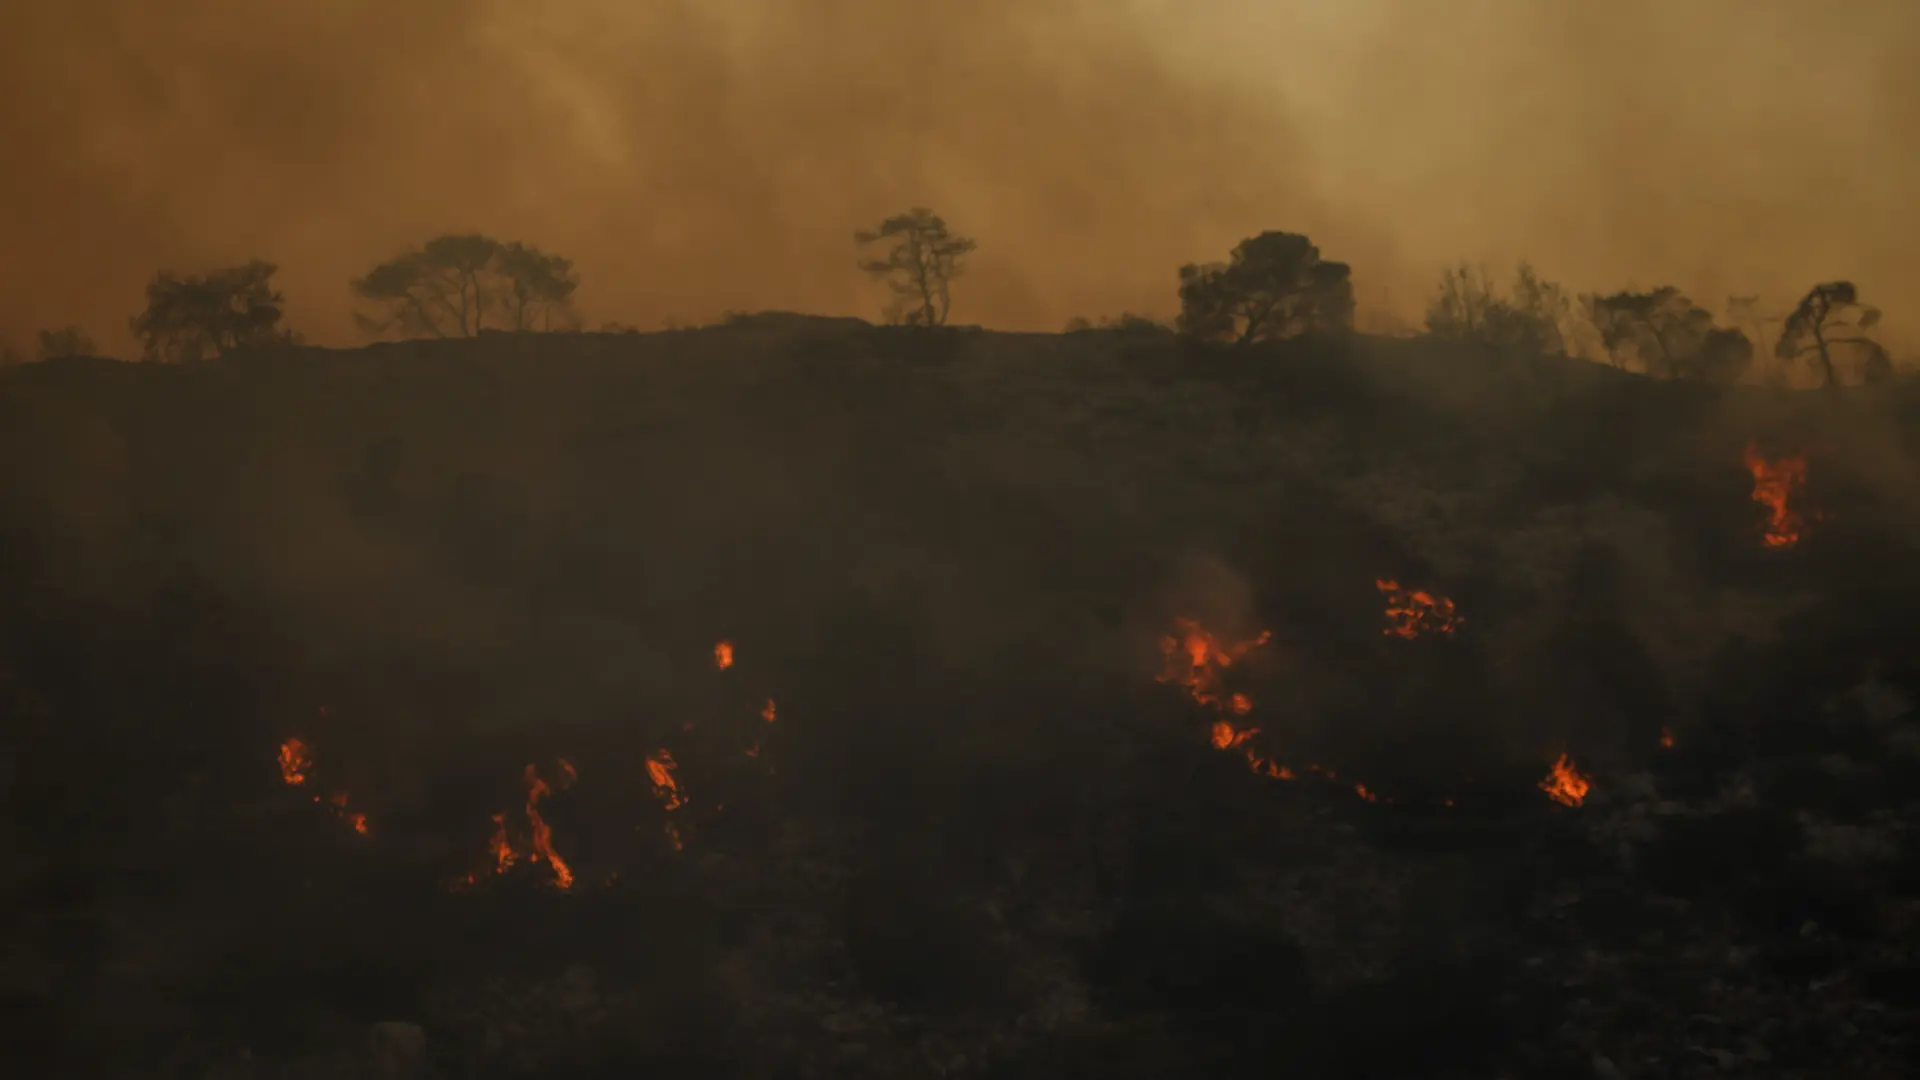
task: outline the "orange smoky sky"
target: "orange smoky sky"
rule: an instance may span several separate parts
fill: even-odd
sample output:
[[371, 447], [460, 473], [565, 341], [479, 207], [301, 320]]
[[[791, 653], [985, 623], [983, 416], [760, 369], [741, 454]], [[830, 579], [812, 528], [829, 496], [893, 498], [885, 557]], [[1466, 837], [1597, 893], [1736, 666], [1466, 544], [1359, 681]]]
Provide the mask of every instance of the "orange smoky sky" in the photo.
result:
[[1919, 297], [1920, 5], [1910, 0], [1341, 0], [967, 0], [19, 0], [0, 6], [0, 335], [22, 344], [36, 329], [77, 323], [111, 352], [131, 349], [124, 324], [155, 269], [194, 271], [259, 256], [279, 262], [293, 324], [318, 342], [352, 341], [348, 278], [437, 232], [475, 229], [540, 245], [578, 263], [585, 318], [649, 325], [767, 307], [872, 315], [881, 299], [855, 269], [851, 232], [907, 205], [930, 204], [982, 246], [956, 296], [956, 320], [1051, 330], [1073, 315], [1170, 312], [1179, 263], [1221, 257], [1237, 239], [1266, 227], [1302, 231], [1355, 267], [1364, 311], [1415, 320], [1438, 268], [1461, 258], [1501, 270], [1523, 256], [1576, 291], [1678, 283], [1712, 306], [1731, 293], [1762, 293], [1777, 309], [1815, 279], [1850, 277], [1900, 325]]

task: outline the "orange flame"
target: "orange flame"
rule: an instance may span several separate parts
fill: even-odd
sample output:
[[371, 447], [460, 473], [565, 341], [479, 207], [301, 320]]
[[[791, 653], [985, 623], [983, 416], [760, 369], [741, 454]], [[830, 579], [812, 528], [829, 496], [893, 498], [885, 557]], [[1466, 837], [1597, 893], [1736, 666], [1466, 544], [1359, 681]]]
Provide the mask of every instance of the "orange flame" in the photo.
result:
[[[662, 749], [647, 757], [646, 766], [655, 794], [665, 810], [671, 813], [686, 805], [687, 801], [674, 774], [679, 766], [669, 751]], [[670, 820], [664, 827], [664, 832], [673, 850], [678, 851], [684, 848], [683, 837], [676, 823]]]
[[661, 801], [665, 809], [672, 811], [684, 806], [686, 802], [675, 775], [678, 765], [669, 751], [662, 749], [647, 757], [646, 766], [655, 794]]
[[[505, 874], [523, 859], [531, 863], [545, 863], [552, 872], [554, 887], [568, 890], [575, 880], [571, 868], [553, 847], [551, 827], [540, 812], [539, 804], [542, 799], [571, 784], [577, 777], [577, 770], [566, 759], [558, 759], [557, 764], [562, 776], [558, 789], [543, 778], [533, 764], [526, 765], [522, 778], [527, 787], [527, 796], [523, 810], [530, 829], [530, 841], [526, 849], [516, 849], [505, 812], [489, 815], [494, 826], [488, 844], [492, 875]], [[482, 874], [474, 873], [456, 883], [456, 888], [477, 885]]]
[[[1178, 618], [1174, 621], [1175, 632], [1161, 638], [1160, 648], [1164, 658], [1163, 672], [1156, 677], [1158, 681], [1181, 686], [1196, 703], [1218, 708], [1222, 703], [1220, 682], [1224, 671], [1253, 650], [1270, 643], [1272, 631], [1263, 631], [1258, 637], [1225, 646], [1194, 619]], [[1252, 709], [1252, 700], [1243, 694], [1234, 694], [1227, 703], [1236, 714], [1243, 715]]]
[[1562, 753], [1553, 765], [1549, 776], [1538, 784], [1539, 788], [1556, 802], [1569, 807], [1579, 807], [1591, 789], [1590, 780], [1576, 769], [1568, 754]]
[[1756, 443], [1748, 443], [1743, 453], [1743, 460], [1753, 479], [1752, 500], [1767, 508], [1768, 518], [1762, 538], [1764, 547], [1775, 549], [1790, 548], [1800, 540], [1804, 523], [1802, 518], [1791, 506], [1793, 496], [1807, 481], [1807, 461], [1801, 457], [1788, 457], [1770, 461], [1762, 455]]
[[714, 662], [717, 669], [724, 670], [731, 668], [734, 663], [734, 645], [729, 641], [723, 640], [716, 643], [713, 650]]
[[774, 699], [768, 698], [760, 714], [761, 718], [766, 722], [771, 723], [775, 722], [777, 718], [777, 711]]
[[[525, 811], [531, 830], [531, 861], [545, 861], [553, 871], [555, 885], [562, 889], [570, 888], [573, 882], [571, 869], [552, 847], [551, 828], [539, 812], [538, 805], [541, 799], [553, 793], [552, 787], [539, 776], [534, 765], [529, 764], [524, 771], [524, 780], [529, 785]], [[562, 759], [559, 763], [569, 781], [577, 775], [569, 763]]]
[[283, 780], [287, 785], [294, 786], [304, 784], [307, 778], [307, 773], [312, 767], [311, 749], [300, 738], [290, 738], [281, 744], [278, 753], [278, 763]]
[[1670, 728], [1662, 728], [1659, 739], [1660, 744], [1662, 748], [1670, 749], [1674, 747], [1675, 743], [1675, 737]]
[[504, 875], [518, 860], [518, 855], [513, 848], [506, 823], [506, 814], [502, 812], [490, 816], [495, 826], [489, 845], [494, 861], [494, 873]]
[[[314, 765], [313, 751], [309, 745], [297, 737], [290, 737], [281, 744], [277, 753], [277, 762], [284, 783], [290, 786], [306, 785]], [[348, 810], [348, 792], [340, 791], [324, 797], [318, 794], [312, 795], [312, 802], [326, 806], [358, 833], [364, 835], [370, 832], [366, 813]]]
[[1376, 588], [1387, 596], [1385, 635], [1412, 639], [1428, 634], [1451, 635], [1465, 620], [1458, 615], [1453, 601], [1421, 590], [1404, 590], [1395, 579], [1376, 579]]

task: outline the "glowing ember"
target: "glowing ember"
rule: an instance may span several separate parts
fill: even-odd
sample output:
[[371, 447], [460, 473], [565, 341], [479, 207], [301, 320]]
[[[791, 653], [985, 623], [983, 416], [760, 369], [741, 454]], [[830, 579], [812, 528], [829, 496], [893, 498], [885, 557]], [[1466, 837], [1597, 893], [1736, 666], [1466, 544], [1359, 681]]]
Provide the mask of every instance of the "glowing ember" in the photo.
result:
[[304, 784], [307, 778], [307, 773], [312, 767], [311, 749], [299, 738], [290, 738], [281, 744], [278, 753], [278, 763], [283, 780], [287, 785], [294, 786]]
[[1383, 631], [1386, 635], [1412, 639], [1428, 634], [1451, 635], [1465, 620], [1457, 614], [1453, 600], [1424, 591], [1402, 589], [1397, 580], [1376, 579], [1376, 588], [1386, 596], [1386, 625]]
[[776, 705], [774, 699], [768, 698], [760, 714], [761, 718], [768, 723], [772, 723], [776, 721], [777, 715]]
[[1549, 776], [1538, 784], [1539, 788], [1555, 801], [1569, 807], [1576, 807], [1582, 804], [1591, 787], [1590, 780], [1576, 770], [1568, 754], [1562, 753], [1553, 765]]
[[734, 647], [730, 641], [723, 640], [716, 643], [713, 650], [714, 660], [716, 668], [723, 670], [731, 668], [734, 663]]
[[1753, 478], [1752, 500], [1767, 508], [1768, 518], [1761, 541], [1767, 548], [1780, 549], [1791, 547], [1800, 540], [1804, 523], [1801, 515], [1792, 508], [1793, 495], [1806, 483], [1808, 462], [1802, 457], [1789, 457], [1770, 461], [1762, 455], [1756, 443], [1748, 443], [1743, 455], [1745, 464]]
[[1670, 749], [1674, 747], [1675, 743], [1675, 737], [1671, 729], [1663, 728], [1660, 733], [1659, 741], [1662, 748]]
[[[1271, 631], [1265, 631], [1255, 638], [1225, 646], [1194, 619], [1180, 618], [1174, 620], [1175, 632], [1162, 638], [1160, 644], [1165, 663], [1157, 681], [1182, 686], [1196, 703], [1216, 708], [1222, 707], [1221, 681], [1224, 671], [1251, 651], [1271, 641]], [[1226, 703], [1237, 715], [1244, 715], [1252, 709], [1252, 700], [1243, 694], [1234, 694]]]
[[366, 813], [348, 810], [349, 795], [345, 792], [338, 792], [329, 797], [328, 802], [336, 814], [358, 833], [365, 836], [370, 832]]

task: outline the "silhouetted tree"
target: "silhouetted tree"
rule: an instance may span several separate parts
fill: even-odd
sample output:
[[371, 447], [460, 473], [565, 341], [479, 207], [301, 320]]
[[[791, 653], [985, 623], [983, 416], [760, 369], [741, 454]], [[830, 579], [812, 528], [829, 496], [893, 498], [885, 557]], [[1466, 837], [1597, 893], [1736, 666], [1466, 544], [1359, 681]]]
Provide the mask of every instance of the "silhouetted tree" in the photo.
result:
[[213, 271], [203, 276], [182, 276], [162, 271], [147, 285], [147, 308], [129, 322], [134, 334], [141, 341], [144, 359], [171, 362], [186, 362], [229, 354], [236, 349], [295, 341], [295, 335], [281, 326], [284, 298], [272, 285], [277, 266], [257, 259], [241, 266]]
[[37, 350], [40, 359], [44, 360], [95, 355], [97, 350], [95, 342], [77, 327], [69, 326], [56, 330], [40, 330], [37, 339]]
[[356, 296], [375, 305], [377, 315], [356, 312], [356, 321], [371, 337], [393, 332], [412, 337], [471, 337], [486, 329], [521, 331], [567, 328], [576, 324], [571, 302], [579, 282], [571, 261], [519, 242], [505, 243], [479, 233], [437, 236], [421, 247], [379, 264], [349, 285]]
[[1673, 379], [1691, 379], [1726, 384], [1737, 381], [1751, 365], [1754, 346], [1742, 330], [1715, 326], [1712, 314], [1694, 303], [1675, 286], [1663, 286], [1647, 292], [1625, 291], [1608, 296], [1590, 295], [1583, 297], [1588, 315], [1610, 357], [1622, 367], [1630, 357], [1638, 357], [1649, 375]]
[[1179, 270], [1181, 310], [1177, 326], [1182, 335], [1200, 341], [1231, 341], [1235, 346], [1309, 333], [1351, 330], [1355, 306], [1349, 265], [1321, 259], [1319, 251], [1306, 236], [1269, 230], [1236, 245], [1227, 263], [1187, 264]]
[[890, 243], [884, 258], [861, 260], [861, 270], [887, 283], [895, 298], [884, 311], [888, 319], [912, 325], [934, 326], [945, 325], [951, 305], [950, 284], [962, 273], [964, 257], [978, 248], [974, 239], [952, 234], [942, 217], [925, 208], [918, 207], [883, 220], [876, 229], [855, 232], [855, 243], [862, 247], [882, 242]]
[[1561, 324], [1572, 308], [1559, 285], [1543, 279], [1524, 261], [1516, 269], [1515, 282], [1508, 296], [1501, 296], [1484, 270], [1476, 271], [1466, 263], [1444, 270], [1437, 292], [1427, 311], [1425, 322], [1429, 334], [1442, 339], [1524, 354], [1561, 354], [1566, 350]]
[[1844, 280], [1814, 285], [1787, 318], [1775, 347], [1775, 356], [1786, 362], [1808, 357], [1818, 364], [1825, 387], [1835, 388], [1841, 383], [1833, 357], [1834, 348], [1845, 348], [1858, 358], [1857, 365], [1862, 382], [1877, 383], [1891, 379], [1892, 365], [1886, 349], [1866, 335], [1881, 316], [1878, 309], [1860, 302], [1855, 284]]

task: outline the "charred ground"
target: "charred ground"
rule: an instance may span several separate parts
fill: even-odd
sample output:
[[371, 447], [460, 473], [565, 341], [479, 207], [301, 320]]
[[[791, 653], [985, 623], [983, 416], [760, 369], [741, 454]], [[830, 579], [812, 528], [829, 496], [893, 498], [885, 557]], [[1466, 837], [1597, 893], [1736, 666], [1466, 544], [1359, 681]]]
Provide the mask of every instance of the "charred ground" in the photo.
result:
[[[419, 1022], [436, 1075], [1523, 1076], [1564, 1068], [1636, 1075], [1894, 1075], [1912, 1061], [1895, 1036], [1920, 1003], [1916, 934], [1920, 665], [1920, 437], [1912, 388], [1810, 395], [1657, 383], [1596, 366], [1365, 338], [1210, 351], [1144, 331], [1016, 335], [769, 315], [666, 334], [508, 335], [342, 351], [290, 349], [191, 366], [49, 361], [0, 376], [0, 630], [10, 858], [5, 860], [6, 1040], [67, 1075], [334, 1076], [365, 1069], [368, 1024]], [[1160, 638], [1183, 616], [1230, 640], [1273, 635], [1225, 673], [1262, 755], [1302, 770], [1293, 782], [1262, 778], [1209, 740], [1220, 714], [1161, 681]], [[1808, 459], [1799, 542], [1769, 551], [1743, 450]], [[525, 857], [494, 873], [492, 814], [524, 831], [529, 764], [555, 788], [537, 807], [576, 883]], [[1453, 635], [1382, 634], [1382, 578], [1451, 598], [1465, 621]], [[1593, 783], [1583, 806], [1560, 806], [1535, 786], [1564, 752]], [[668, 810], [647, 762], [666, 749], [689, 803]], [[312, 749], [311, 777], [288, 785], [274, 757], [289, 737]]]

